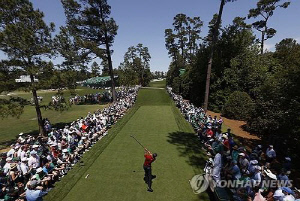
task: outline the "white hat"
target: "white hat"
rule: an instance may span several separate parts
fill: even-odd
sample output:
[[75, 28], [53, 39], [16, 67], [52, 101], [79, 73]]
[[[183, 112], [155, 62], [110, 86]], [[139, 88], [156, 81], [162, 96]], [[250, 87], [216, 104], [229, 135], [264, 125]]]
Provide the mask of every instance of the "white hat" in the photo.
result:
[[270, 148], [273, 148], [273, 145], [269, 145]]
[[239, 153], [239, 156], [245, 156], [245, 154], [243, 153]]
[[256, 166], [255, 169], [258, 170], [262, 170], [261, 166]]
[[283, 197], [284, 195], [281, 189], [277, 189], [279, 190], [276, 190], [273, 196], [274, 197]]
[[57, 143], [56, 142], [52, 142], [51, 145], [52, 146], [57, 146]]
[[25, 157], [24, 156], [21, 160], [22, 162], [26, 162], [28, 159]]
[[43, 170], [44, 169], [40, 167], [35, 171], [38, 173], [42, 172]]
[[36, 148], [40, 147], [38, 146], [40, 145], [34, 145], [31, 147]]
[[265, 170], [264, 171], [268, 177], [269, 177], [274, 180], [278, 180], [277, 179], [276, 175], [272, 173], [269, 169]]
[[12, 161], [12, 158], [11, 157], [7, 157], [6, 160], [7, 161]]
[[291, 158], [289, 157], [285, 157], [285, 160], [290, 161], [291, 161]]
[[34, 150], [30, 152], [30, 155], [33, 155], [38, 153]]
[[83, 140], [87, 138], [86, 137], [82, 137]]
[[226, 139], [228, 139], [228, 135], [224, 134], [221, 136]]
[[68, 152], [68, 149], [63, 149], [62, 152], [64, 152], [64, 153]]
[[25, 133], [22, 132], [18, 135], [21, 136]]
[[48, 161], [52, 161], [52, 159], [50, 155], [49, 155], [46, 157]]
[[258, 164], [258, 161], [256, 160], [251, 160], [250, 163], [251, 164], [253, 165]]
[[292, 195], [286, 195], [283, 199], [283, 201], [295, 201], [295, 197]]

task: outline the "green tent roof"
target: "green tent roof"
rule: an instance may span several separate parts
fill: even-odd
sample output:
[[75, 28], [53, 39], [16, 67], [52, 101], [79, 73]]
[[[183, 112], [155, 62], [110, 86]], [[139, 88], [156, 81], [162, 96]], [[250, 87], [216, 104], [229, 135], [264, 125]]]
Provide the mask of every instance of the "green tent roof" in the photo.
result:
[[85, 80], [84, 83], [89, 85], [90, 84], [99, 84], [104, 83], [102, 84], [106, 83], [106, 82], [111, 80], [110, 76], [105, 76], [103, 77], [95, 77]]

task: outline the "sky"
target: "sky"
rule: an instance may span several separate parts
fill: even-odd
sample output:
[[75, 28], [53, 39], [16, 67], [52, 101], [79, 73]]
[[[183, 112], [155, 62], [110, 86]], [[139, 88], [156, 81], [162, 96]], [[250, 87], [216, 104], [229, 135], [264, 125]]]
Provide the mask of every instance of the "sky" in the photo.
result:
[[[190, 17], [199, 16], [204, 23], [201, 34], [202, 38], [207, 35], [208, 27], [208, 23], [212, 18], [213, 14], [217, 13], [219, 9], [220, 0], [127, 0], [108, 0], [108, 3], [111, 7], [111, 15], [115, 20], [119, 28], [113, 47], [114, 52], [112, 56], [113, 63], [113, 67], [117, 68], [122, 61], [125, 53], [130, 46], [136, 46], [139, 42], [148, 48], [151, 56], [150, 67], [151, 71], [167, 71], [171, 60], [168, 55], [165, 47], [164, 30], [168, 28], [172, 28], [173, 19], [176, 14], [183, 13]], [[277, 34], [272, 38], [266, 41], [265, 47], [270, 51], [274, 51], [275, 44], [286, 38], [293, 38], [300, 42], [300, 0], [291, 0], [291, 5], [286, 9], [279, 8], [275, 10], [274, 14], [269, 21], [269, 26], [277, 30]], [[64, 11], [62, 6], [60, 0], [31, 0], [34, 6], [44, 12], [46, 23], [54, 22], [58, 31], [60, 26], [65, 25], [65, 20]], [[222, 22], [223, 27], [231, 24], [233, 19], [238, 16], [246, 17], [250, 8], [255, 8], [257, 0], [238, 0], [226, 4], [223, 11]], [[58, 63], [62, 61], [62, 57], [53, 62]], [[255, 21], [253, 18], [245, 22], [251, 23]], [[0, 58], [4, 58], [3, 53], [0, 53]]]

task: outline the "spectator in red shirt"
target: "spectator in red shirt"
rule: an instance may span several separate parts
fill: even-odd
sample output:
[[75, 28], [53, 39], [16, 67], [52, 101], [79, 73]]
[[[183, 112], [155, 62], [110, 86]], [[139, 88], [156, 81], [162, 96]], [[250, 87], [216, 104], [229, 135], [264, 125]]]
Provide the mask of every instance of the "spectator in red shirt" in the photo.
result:
[[154, 175], [152, 175], [151, 163], [155, 161], [156, 159], [157, 154], [155, 153], [152, 154], [152, 153], [145, 148], [145, 153], [144, 158], [145, 156], [145, 161], [143, 166], [145, 173], [144, 181], [148, 184], [148, 190], [146, 191], [153, 192], [152, 188], [151, 187], [152, 183], [152, 179], [156, 178], [156, 176]]
[[208, 138], [212, 138], [214, 135], [214, 134], [212, 130], [210, 126], [209, 128], [206, 132]]

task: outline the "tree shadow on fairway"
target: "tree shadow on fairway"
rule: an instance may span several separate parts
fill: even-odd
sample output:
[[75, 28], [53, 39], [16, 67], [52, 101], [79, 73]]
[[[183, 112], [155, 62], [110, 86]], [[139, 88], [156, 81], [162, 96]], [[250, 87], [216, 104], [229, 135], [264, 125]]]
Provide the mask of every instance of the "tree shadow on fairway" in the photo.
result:
[[203, 172], [203, 169], [205, 165], [207, 157], [205, 152], [202, 150], [202, 146], [197, 137], [194, 133], [190, 133], [178, 131], [176, 132], [169, 133], [168, 139], [167, 141], [172, 144], [176, 145], [178, 150], [180, 154], [180, 156], [188, 158], [188, 162], [193, 168], [196, 174], [199, 174]]
[[[187, 162], [190, 166], [192, 166], [195, 173], [195, 175], [203, 173], [203, 169], [205, 165], [207, 159], [206, 152], [202, 149], [202, 145], [199, 140], [197, 136], [193, 133], [190, 133], [178, 131], [176, 132], [169, 133], [168, 139], [167, 141], [171, 144], [177, 146], [177, 150], [179, 151], [181, 157], [184, 157], [188, 159]], [[207, 200], [215, 201], [214, 200], [213, 194], [207, 191], [202, 193], [198, 194], [198, 199], [202, 201]]]

